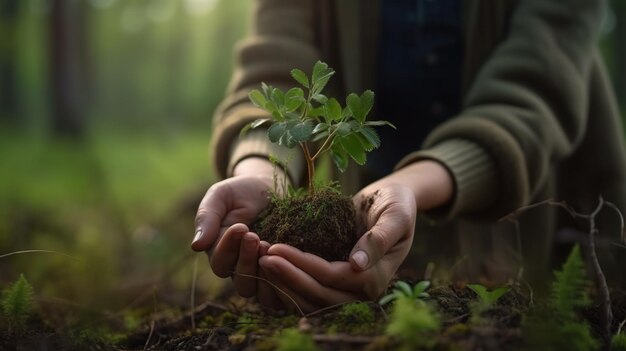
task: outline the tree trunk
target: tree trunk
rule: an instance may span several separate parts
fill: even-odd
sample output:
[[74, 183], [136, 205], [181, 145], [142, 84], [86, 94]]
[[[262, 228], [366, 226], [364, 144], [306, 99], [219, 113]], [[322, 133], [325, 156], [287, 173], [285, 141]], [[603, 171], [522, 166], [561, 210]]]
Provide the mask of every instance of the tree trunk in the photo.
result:
[[616, 26], [612, 35], [615, 55], [615, 74], [614, 79], [616, 92], [620, 105], [622, 109], [622, 113], [626, 113], [626, 30], [626, 1], [620, 0], [612, 0], [612, 6], [616, 19]]
[[0, 120], [8, 125], [16, 125], [19, 120], [18, 115], [16, 64], [16, 22], [19, 9], [18, 0], [3, 0], [0, 4], [0, 30], [2, 34], [0, 45]]
[[86, 28], [80, 28], [80, 2], [76, 0], [51, 0], [51, 6], [50, 54], [51, 96], [52, 130], [55, 135], [78, 138], [84, 134], [84, 108], [83, 93], [81, 89], [81, 81], [79, 53], [79, 40], [86, 37], [78, 34]]

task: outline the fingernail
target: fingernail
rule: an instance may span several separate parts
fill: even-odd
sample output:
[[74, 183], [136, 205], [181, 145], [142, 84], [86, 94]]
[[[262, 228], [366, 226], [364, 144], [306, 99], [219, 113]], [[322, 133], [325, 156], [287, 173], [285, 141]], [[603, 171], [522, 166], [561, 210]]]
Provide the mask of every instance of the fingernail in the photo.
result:
[[195, 232], [194, 240], [193, 238], [192, 244], [198, 241], [202, 236], [202, 231], [203, 230], [199, 229]]
[[369, 258], [366, 252], [362, 250], [359, 250], [352, 255], [352, 259], [357, 266], [361, 269], [365, 269], [369, 261]]
[[256, 242], [255, 238], [244, 237], [244, 245], [246, 249], [255, 249], [256, 247]]

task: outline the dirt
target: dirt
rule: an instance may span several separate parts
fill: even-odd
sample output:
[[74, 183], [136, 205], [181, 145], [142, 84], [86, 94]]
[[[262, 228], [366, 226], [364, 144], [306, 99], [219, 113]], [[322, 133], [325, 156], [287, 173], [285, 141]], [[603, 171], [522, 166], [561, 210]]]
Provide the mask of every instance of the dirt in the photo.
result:
[[[398, 339], [386, 335], [386, 328], [392, 315], [392, 303], [383, 307], [373, 302], [358, 303], [359, 308], [348, 308], [349, 304], [338, 305], [315, 312], [304, 317], [291, 313], [266, 309], [249, 300], [238, 297], [232, 297], [220, 302], [207, 302], [193, 310], [178, 314], [146, 315], [139, 329], [125, 334], [101, 331], [102, 334], [56, 331], [36, 316], [29, 320], [27, 329], [19, 334], [10, 335], [0, 333], [0, 350], [60, 349], [70, 350], [275, 350], [278, 344], [278, 336], [286, 329], [296, 329], [311, 338], [319, 350], [396, 350], [402, 346]], [[441, 329], [429, 336], [430, 347], [423, 349], [440, 350], [521, 350], [527, 348], [523, 332], [524, 319], [537, 304], [530, 299], [530, 291], [516, 285], [492, 306], [477, 315], [474, 305], [477, 301], [475, 293], [461, 284], [448, 285], [435, 285], [428, 290], [430, 297], [424, 300], [435, 307], [441, 323]], [[625, 318], [626, 302], [624, 292], [614, 291], [613, 309], [617, 324]], [[583, 314], [592, 326], [596, 325], [594, 318], [597, 306], [591, 305]], [[111, 335], [116, 335], [116, 341], [112, 341]]]
[[355, 211], [352, 199], [331, 189], [324, 189], [302, 196], [282, 198], [273, 197], [266, 213], [254, 224], [252, 229], [258, 234], [260, 238], [272, 244], [277, 243], [285, 243], [304, 251], [320, 256], [329, 261], [347, 260], [349, 253], [357, 241]]

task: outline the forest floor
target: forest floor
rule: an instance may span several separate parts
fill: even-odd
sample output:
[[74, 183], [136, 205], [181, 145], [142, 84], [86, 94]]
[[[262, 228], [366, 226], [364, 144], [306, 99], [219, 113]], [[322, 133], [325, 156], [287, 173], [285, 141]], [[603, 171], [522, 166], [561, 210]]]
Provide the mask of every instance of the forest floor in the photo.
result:
[[[57, 331], [50, 323], [50, 317], [40, 313], [29, 318], [26, 329], [3, 334], [0, 338], [0, 350], [32, 350], [36, 349], [67, 350], [302, 350], [516, 350], [536, 349], [530, 345], [537, 345], [537, 340], [528, 340], [528, 317], [535, 306], [527, 291], [514, 286], [489, 308], [476, 310], [477, 295], [465, 286], [432, 286], [428, 291], [431, 296], [423, 300], [431, 306], [440, 323], [436, 330], [415, 331], [416, 339], [408, 341], [400, 335], [390, 335], [389, 326], [394, 318], [393, 303], [382, 306], [373, 302], [354, 302], [331, 307], [305, 316], [292, 312], [268, 310], [242, 298], [231, 297], [219, 302], [206, 302], [192, 310], [181, 310], [177, 313], [149, 314], [139, 317], [133, 331], [124, 331], [123, 319], [111, 320], [108, 327], [82, 330], [79, 324], [75, 330]], [[591, 326], [591, 332], [599, 341], [601, 332], [600, 306], [592, 304], [580, 313]], [[626, 292], [613, 292], [614, 328], [626, 318]], [[406, 321], [412, 328], [420, 328], [418, 320]], [[128, 325], [128, 318], [133, 312], [129, 310], [125, 318]], [[545, 349], [559, 350], [553, 346]], [[573, 346], [572, 350], [581, 349]]]

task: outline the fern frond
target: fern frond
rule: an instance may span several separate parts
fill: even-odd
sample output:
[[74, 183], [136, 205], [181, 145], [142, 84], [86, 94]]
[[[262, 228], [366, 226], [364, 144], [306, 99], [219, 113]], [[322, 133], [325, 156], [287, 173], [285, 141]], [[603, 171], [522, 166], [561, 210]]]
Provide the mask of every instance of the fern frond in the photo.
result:
[[577, 244], [572, 250], [561, 270], [555, 272], [556, 279], [553, 284], [551, 292], [551, 298], [555, 311], [559, 317], [565, 320], [574, 320], [576, 315], [576, 309], [589, 305], [589, 300], [585, 290], [587, 285], [585, 265], [581, 255], [579, 246]]
[[5, 289], [3, 290], [1, 303], [3, 312], [10, 324], [14, 329], [21, 330], [26, 327], [26, 322], [33, 309], [33, 291], [32, 287], [22, 274], [17, 281]]

